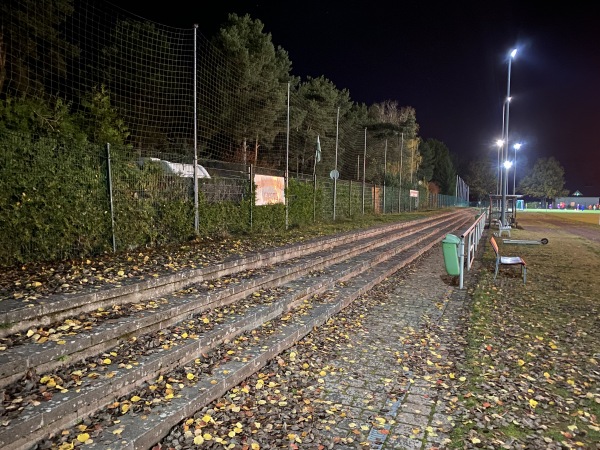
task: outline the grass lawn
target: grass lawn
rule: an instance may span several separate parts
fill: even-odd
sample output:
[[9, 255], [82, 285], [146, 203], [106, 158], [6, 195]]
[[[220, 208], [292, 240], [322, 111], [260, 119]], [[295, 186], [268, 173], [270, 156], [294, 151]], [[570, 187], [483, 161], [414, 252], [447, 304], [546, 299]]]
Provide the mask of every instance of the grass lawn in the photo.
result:
[[597, 449], [600, 441], [600, 288], [600, 228], [598, 211], [574, 212], [544, 210], [518, 212], [519, 228], [511, 232], [511, 240], [538, 240], [544, 237], [549, 239], [548, 245], [526, 245], [504, 244], [502, 238], [497, 238], [502, 255], [519, 255], [525, 259], [528, 267], [527, 284], [523, 285], [520, 271], [514, 267], [502, 267], [496, 281], [493, 274], [494, 254], [488, 242], [484, 247], [481, 278], [473, 289], [465, 359], [457, 364], [467, 382], [453, 387], [448, 394], [449, 409], [459, 417], [451, 439], [455, 448], [576, 448]]

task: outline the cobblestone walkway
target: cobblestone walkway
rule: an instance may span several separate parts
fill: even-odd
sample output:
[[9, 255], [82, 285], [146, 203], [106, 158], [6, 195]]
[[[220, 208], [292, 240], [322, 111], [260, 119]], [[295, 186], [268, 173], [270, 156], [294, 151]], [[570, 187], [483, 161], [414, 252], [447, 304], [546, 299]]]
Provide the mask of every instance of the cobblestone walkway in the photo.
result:
[[[341, 350], [334, 360], [329, 362], [329, 370], [318, 387], [321, 401], [329, 405], [331, 417], [321, 429], [321, 433], [340, 437], [334, 449], [428, 449], [443, 448], [452, 427], [452, 418], [444, 414], [444, 403], [438, 399], [439, 390], [435, 388], [436, 378], [416, 374], [418, 364], [441, 365], [447, 356], [443, 340], [437, 337], [432, 341], [424, 337], [422, 328], [434, 323], [438, 330], [448, 330], [456, 325], [467, 296], [466, 289], [459, 290], [456, 282], [452, 283], [445, 271], [441, 248], [434, 247], [406, 274], [397, 274], [386, 281], [388, 288], [384, 296], [365, 314], [362, 329], [350, 334], [352, 344]], [[406, 356], [414, 352], [414, 344], [423, 345], [423, 359], [418, 361]], [[412, 342], [416, 339], [423, 342]]]

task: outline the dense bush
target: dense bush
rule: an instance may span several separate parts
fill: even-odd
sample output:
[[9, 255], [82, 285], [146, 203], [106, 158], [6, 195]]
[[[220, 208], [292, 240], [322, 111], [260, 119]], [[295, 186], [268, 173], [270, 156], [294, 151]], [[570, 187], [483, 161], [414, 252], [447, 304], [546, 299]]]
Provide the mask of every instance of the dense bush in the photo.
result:
[[[107, 92], [101, 88], [90, 95], [84, 104], [88, 109], [87, 115], [70, 115], [68, 105], [58, 101], [51, 106], [37, 99], [0, 99], [0, 265], [82, 258], [113, 250], [113, 242], [117, 251], [187, 241], [196, 236], [194, 199], [192, 180], [164, 172], [158, 164], [141, 164], [138, 154], [126, 143], [128, 132], [110, 106]], [[243, 179], [218, 179], [199, 180], [198, 213], [198, 234], [202, 236], [275, 231], [282, 231], [289, 227], [300, 227], [332, 219], [333, 190], [330, 180], [319, 180], [317, 191], [312, 181], [290, 179], [286, 194], [288, 202], [287, 221], [285, 204], [255, 206], [250, 182]], [[339, 182], [338, 187], [337, 219], [348, 218], [362, 213], [362, 183]], [[370, 195], [367, 199], [368, 213], [375, 209]]]
[[58, 105], [52, 111], [40, 103], [16, 104], [5, 101], [0, 104], [0, 116], [4, 118], [0, 126], [0, 231], [1, 263], [25, 262], [35, 259], [47, 259], [66, 258], [106, 250], [109, 226], [106, 192], [100, 188], [104, 186], [97, 147], [89, 143], [70, 120], [63, 105]]

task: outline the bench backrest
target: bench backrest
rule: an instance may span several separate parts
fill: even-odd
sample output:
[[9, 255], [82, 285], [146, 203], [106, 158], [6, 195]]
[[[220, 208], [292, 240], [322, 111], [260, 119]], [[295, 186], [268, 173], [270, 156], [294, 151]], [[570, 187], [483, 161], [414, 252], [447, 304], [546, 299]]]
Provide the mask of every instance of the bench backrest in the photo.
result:
[[494, 237], [493, 236], [490, 238], [490, 242], [491, 244], [493, 249], [497, 256], [499, 255], [499, 249]]

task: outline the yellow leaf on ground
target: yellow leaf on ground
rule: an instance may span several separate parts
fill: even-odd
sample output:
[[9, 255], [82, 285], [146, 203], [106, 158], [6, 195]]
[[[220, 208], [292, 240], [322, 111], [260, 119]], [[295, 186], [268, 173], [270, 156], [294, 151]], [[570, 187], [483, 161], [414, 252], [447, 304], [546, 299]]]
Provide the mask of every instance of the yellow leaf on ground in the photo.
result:
[[77, 436], [77, 440], [82, 443], [85, 443], [90, 437], [91, 436], [87, 433], [82, 433]]

